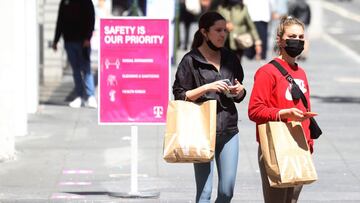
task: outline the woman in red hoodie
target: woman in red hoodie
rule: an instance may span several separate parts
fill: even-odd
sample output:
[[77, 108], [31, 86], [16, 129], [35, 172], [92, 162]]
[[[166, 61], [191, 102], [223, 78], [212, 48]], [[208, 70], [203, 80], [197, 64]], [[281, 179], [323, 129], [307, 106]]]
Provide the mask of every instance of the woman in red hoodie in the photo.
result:
[[[254, 80], [254, 84], [250, 99], [248, 113], [250, 120], [254, 121], [257, 125], [271, 121], [280, 120], [284, 122], [291, 121], [301, 121], [311, 152], [313, 147], [313, 141], [310, 137], [309, 122], [309, 116], [304, 113], [310, 109], [310, 95], [308, 81], [304, 71], [295, 61], [297, 56], [303, 51], [305, 39], [304, 32], [304, 24], [299, 20], [295, 18], [286, 16], [281, 19], [277, 32], [276, 42], [279, 48], [279, 56], [273, 60], [277, 62], [292, 76], [304, 94], [308, 102], [308, 109], [306, 109], [300, 98], [293, 99], [291, 92], [291, 86], [288, 81], [275, 66], [269, 63], [259, 68], [255, 74]], [[302, 186], [283, 188], [278, 188], [270, 187], [264, 165], [263, 158], [259, 147], [258, 154], [259, 166], [261, 174], [264, 199], [265, 203], [289, 203], [297, 202]], [[257, 131], [257, 141], [259, 141], [259, 136]]]

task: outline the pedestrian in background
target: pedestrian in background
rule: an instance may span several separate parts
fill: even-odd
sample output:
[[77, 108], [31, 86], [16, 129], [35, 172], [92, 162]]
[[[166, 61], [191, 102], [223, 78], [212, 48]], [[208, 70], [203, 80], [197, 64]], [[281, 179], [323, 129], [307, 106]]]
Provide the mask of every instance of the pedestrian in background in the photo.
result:
[[91, 39], [91, 47], [93, 54], [93, 56], [95, 52], [97, 58], [97, 53], [99, 49], [100, 39], [100, 18], [105, 18], [110, 17], [112, 16], [111, 11], [110, 0], [97, 0], [94, 7], [95, 7], [95, 19], [94, 30]]
[[[180, 3], [180, 17], [179, 15], [180, 23], [182, 23], [184, 27], [183, 34], [184, 34], [183, 49], [184, 51], [188, 50], [189, 39], [190, 31], [191, 24], [196, 21], [197, 18], [201, 11], [200, 2], [198, 2], [199, 6], [198, 14], [197, 12], [193, 13], [191, 11], [190, 12], [186, 6], [185, 1], [186, 0], [181, 0]], [[181, 42], [179, 39], [179, 43], [178, 47], [180, 48], [181, 46]], [[180, 35], [179, 33], [179, 37], [180, 39]], [[195, 0], [197, 1], [199, 0]], [[194, 1], [193, 3], [195, 3]]]
[[[304, 0], [291, 0], [293, 1], [289, 1], [288, 10], [288, 14], [296, 18], [297, 18], [304, 23], [305, 27], [305, 31], [310, 24], [311, 20], [311, 10], [309, 4]], [[306, 39], [306, 44], [305, 42], [304, 50], [300, 56], [297, 58], [300, 60], [306, 60], [308, 56], [309, 44], [309, 40]]]
[[[271, 0], [244, 0], [244, 4], [247, 6], [249, 14], [255, 26], [260, 38], [261, 42], [261, 52], [260, 59], [264, 61], [267, 57], [268, 41], [268, 25], [271, 20], [272, 11], [272, 7]], [[253, 59], [256, 55], [256, 49], [255, 45], [250, 48], [245, 50], [245, 54], [248, 58]]]
[[[249, 103], [248, 113], [250, 120], [254, 121], [257, 125], [271, 121], [275, 121], [280, 120], [284, 122], [293, 121], [300, 121], [302, 125], [311, 153], [313, 150], [313, 141], [310, 136], [309, 124], [310, 126], [309, 116], [304, 114], [307, 110], [300, 98], [293, 98], [290, 92], [291, 86], [288, 81], [275, 66], [269, 63], [259, 68], [255, 74], [254, 80], [254, 84]], [[279, 48], [279, 56], [275, 59], [294, 79], [304, 94], [308, 103], [309, 111], [310, 109], [310, 91], [305, 71], [296, 63], [296, 57], [304, 50], [304, 24], [299, 20], [295, 18], [286, 16], [281, 19], [280, 24], [277, 30], [277, 36], [276, 41]], [[260, 147], [259, 146], [258, 155], [259, 166], [262, 180], [263, 194], [265, 203], [293, 203], [297, 202], [302, 186], [283, 188], [275, 188], [270, 186], [263, 159]], [[257, 141], [259, 141], [259, 136], [257, 132]]]
[[[230, 202], [233, 196], [233, 192], [236, 178], [238, 159], [239, 146], [238, 114], [234, 102], [239, 103], [244, 99], [246, 93], [242, 83], [244, 75], [242, 67], [236, 55], [227, 49], [223, 48], [227, 36], [226, 21], [219, 13], [211, 11], [203, 14], [200, 18], [197, 31], [196, 31], [192, 45], [192, 50], [185, 55], [178, 66], [173, 87], [173, 93], [176, 100], [186, 100], [198, 103], [210, 100], [217, 100], [217, 117], [215, 159], [208, 163], [194, 163], [194, 167], [196, 186], [196, 202], [210, 202], [213, 180], [214, 162], [216, 162], [219, 180], [218, 185], [217, 198], [215, 202], [219, 202], [223, 203]], [[223, 79], [228, 79], [231, 84], [227, 84]]]
[[272, 5], [272, 16], [270, 32], [270, 39], [269, 48], [270, 46], [273, 50], [272, 54], [278, 55], [278, 48], [276, 43], [277, 29], [278, 26], [280, 22], [280, 20], [283, 16], [287, 16], [288, 14], [288, 0], [273, 0], [271, 1]]
[[235, 40], [235, 36], [241, 34], [250, 33], [252, 37], [255, 42], [256, 60], [261, 58], [262, 49], [261, 45], [262, 43], [259, 36], [255, 26], [248, 12], [247, 6], [243, 4], [243, 0], [223, 0], [223, 1], [218, 8], [218, 12], [225, 18], [227, 22], [226, 26], [229, 33], [228, 40], [226, 43], [226, 47], [235, 52], [237, 55], [240, 61], [244, 53], [244, 49], [238, 47]]
[[72, 68], [75, 87], [76, 97], [73, 101], [69, 103], [69, 107], [77, 108], [81, 107], [85, 98], [86, 101], [86, 105], [92, 108], [97, 108], [97, 102], [95, 96], [94, 78], [91, 70], [90, 55], [91, 50], [90, 46], [90, 42], [94, 27], [95, 16], [94, 11], [94, 6], [91, 0], [61, 0], [59, 7], [58, 15], [54, 40], [52, 46], [55, 51], [57, 50], [57, 44], [61, 36], [64, 38], [64, 44], [68, 59]]
[[212, 9], [211, 8], [211, 7], [213, 3], [213, 0], [200, 0], [201, 10], [202, 13], [204, 13]]

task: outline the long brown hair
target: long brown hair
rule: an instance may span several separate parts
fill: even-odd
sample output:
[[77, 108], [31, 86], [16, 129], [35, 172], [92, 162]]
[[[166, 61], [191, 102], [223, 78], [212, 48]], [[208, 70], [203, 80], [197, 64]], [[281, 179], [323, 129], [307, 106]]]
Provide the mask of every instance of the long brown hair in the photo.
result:
[[210, 27], [214, 25], [216, 21], [221, 20], [225, 20], [225, 18], [221, 15], [219, 13], [212, 11], [210, 11], [205, 13], [200, 17], [198, 25], [198, 29], [194, 35], [194, 37], [191, 48], [194, 49], [198, 48], [203, 42], [204, 38], [200, 30], [201, 29], [203, 28], [208, 31]]
[[293, 25], [298, 25], [305, 29], [304, 23], [302, 22], [298, 19], [294, 17], [290, 16], [283, 16], [280, 21], [279, 25], [277, 29], [277, 36], [281, 38], [282, 38], [283, 34], [284, 36], [285, 31], [285, 27], [287, 27]]

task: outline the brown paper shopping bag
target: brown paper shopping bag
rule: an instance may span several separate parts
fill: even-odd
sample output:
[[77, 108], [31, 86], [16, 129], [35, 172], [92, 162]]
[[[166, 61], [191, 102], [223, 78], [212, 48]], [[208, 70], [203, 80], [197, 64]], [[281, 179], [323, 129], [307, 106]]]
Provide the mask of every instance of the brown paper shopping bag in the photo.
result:
[[260, 145], [264, 160], [266, 170], [271, 187], [293, 187], [297, 185], [308, 184], [317, 180], [317, 175], [306, 139], [300, 122], [292, 122], [288, 123], [280, 122], [268, 122], [258, 126], [260, 141]]
[[216, 134], [216, 100], [211, 100], [198, 104], [191, 102], [179, 100], [169, 101], [167, 112], [166, 132], [164, 138], [163, 157], [166, 161], [171, 163], [180, 162], [186, 163], [187, 162], [197, 163], [202, 162], [207, 162], [211, 161], [214, 155]]

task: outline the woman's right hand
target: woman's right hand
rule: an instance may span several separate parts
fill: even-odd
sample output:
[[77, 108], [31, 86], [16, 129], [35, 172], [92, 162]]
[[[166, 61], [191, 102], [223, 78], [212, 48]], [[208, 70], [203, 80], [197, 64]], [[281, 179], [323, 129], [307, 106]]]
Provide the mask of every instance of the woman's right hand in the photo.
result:
[[203, 85], [203, 88], [204, 86], [206, 92], [226, 92], [230, 91], [228, 85], [223, 81], [221, 80], [219, 80], [217, 81]]
[[291, 108], [287, 109], [282, 109], [278, 112], [280, 116], [280, 119], [289, 119], [293, 121], [298, 121], [302, 122], [304, 120], [308, 118], [303, 115], [303, 111], [299, 110], [301, 109], [294, 108]]
[[228, 92], [229, 90], [229, 88], [225, 82], [221, 80], [219, 80], [214, 82], [206, 84], [205, 84], [195, 89], [190, 90], [186, 91], [185, 96], [186, 100], [192, 101], [196, 101], [197, 99], [203, 95], [208, 92]]

